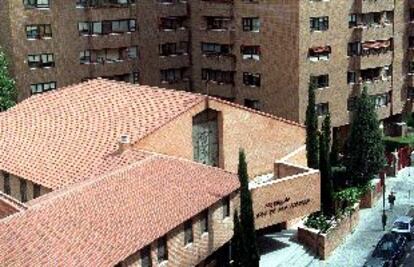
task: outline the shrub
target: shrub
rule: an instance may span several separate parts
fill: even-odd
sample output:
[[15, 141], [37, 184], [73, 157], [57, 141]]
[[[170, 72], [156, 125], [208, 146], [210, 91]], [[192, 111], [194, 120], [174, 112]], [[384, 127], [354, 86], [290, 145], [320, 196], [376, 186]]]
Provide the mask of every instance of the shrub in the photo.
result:
[[326, 233], [332, 225], [331, 221], [321, 212], [315, 212], [310, 215], [305, 222], [305, 226], [309, 228], [311, 228], [319, 230], [323, 233]]

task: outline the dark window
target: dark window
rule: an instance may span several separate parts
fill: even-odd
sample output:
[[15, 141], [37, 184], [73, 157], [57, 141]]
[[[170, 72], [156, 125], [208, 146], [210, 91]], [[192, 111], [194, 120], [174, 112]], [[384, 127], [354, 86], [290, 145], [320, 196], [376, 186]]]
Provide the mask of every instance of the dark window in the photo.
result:
[[80, 35], [97, 35], [115, 33], [121, 33], [132, 32], [136, 31], [136, 19], [125, 19], [123, 20], [116, 20], [100, 21], [92, 22], [88, 21], [84, 22], [78, 22], [78, 30]]
[[162, 82], [175, 83], [180, 81], [183, 80], [184, 76], [184, 69], [180, 68], [181, 69], [170, 69], [162, 70], [160, 71], [161, 79]]
[[165, 44], [160, 44], [160, 48], [159, 48], [161, 57], [162, 56], [166, 56], [175, 55], [177, 54], [177, 44], [175, 43], [163, 43]]
[[34, 184], [33, 187], [33, 197], [36, 198], [40, 196], [40, 192], [41, 188], [40, 185], [36, 184]]
[[414, 21], [414, 8], [410, 8], [410, 19], [409, 17], [410, 21]]
[[356, 27], [357, 25], [357, 15], [355, 14], [350, 14], [348, 18], [349, 22], [348, 20], [349, 28]]
[[208, 233], [209, 231], [209, 223], [208, 219], [209, 215], [209, 211], [207, 210], [205, 210], [201, 215], [200, 226], [201, 224], [201, 232], [204, 233]]
[[311, 31], [324, 31], [328, 30], [329, 26], [329, 17], [325, 16], [326, 17], [311, 17], [310, 20], [310, 27]]
[[201, 50], [203, 54], [214, 54], [223, 55], [230, 54], [231, 49], [230, 45], [225, 44], [211, 43], [202, 43], [201, 46]]
[[55, 66], [54, 55], [54, 54], [49, 53], [51, 54], [36, 54], [28, 55], [28, 66], [31, 68], [42, 68], [53, 67]]
[[164, 261], [168, 260], [168, 252], [167, 243], [167, 239], [165, 236], [159, 239], [158, 238], [157, 247], [157, 254], [158, 262], [160, 263]]
[[310, 79], [311, 83], [315, 85], [317, 89], [318, 88], [322, 88], [329, 87], [329, 75], [327, 74], [323, 75], [315, 76], [311, 76]]
[[10, 179], [10, 174], [6, 172], [3, 172], [4, 182], [4, 192], [5, 194], [9, 195], [11, 194]]
[[410, 36], [409, 39], [409, 48], [414, 48], [414, 36]]
[[351, 42], [353, 43], [348, 43], [348, 54], [346, 55], [351, 56], [355, 56], [360, 54], [360, 47], [361, 47], [359, 42]]
[[20, 180], [20, 188], [21, 202], [26, 202], [27, 200], [27, 182], [25, 180], [21, 179]]
[[327, 103], [320, 103], [315, 105], [315, 109], [318, 116], [322, 116], [326, 115], [329, 111], [329, 104]]
[[141, 249], [140, 253], [141, 257], [141, 266], [144, 267], [150, 267], [152, 266], [151, 253], [150, 246], [147, 246], [142, 249]]
[[229, 21], [232, 20], [228, 17], [206, 17], [207, 30], [227, 30], [228, 28]]
[[249, 108], [251, 108], [256, 110], [260, 110], [261, 108], [261, 104], [259, 100], [245, 99], [244, 100], [244, 105]]
[[357, 72], [349, 71], [351, 72], [347, 72], [347, 81], [348, 85], [350, 83], [355, 83], [357, 82], [356, 73]]
[[259, 60], [260, 58], [260, 46], [241, 46], [241, 50], [242, 58], [245, 59], [252, 59]]
[[48, 83], [44, 83], [32, 84], [30, 88], [31, 88], [31, 91], [32, 95], [35, 94], [37, 94], [56, 89], [56, 82], [46, 82]]
[[186, 245], [193, 242], [193, 235], [192, 220], [189, 220], [184, 223], [184, 244]]
[[50, 1], [48, 0], [23, 0], [24, 6], [27, 8], [49, 8], [50, 6]]
[[251, 86], [260, 87], [261, 83], [261, 75], [258, 73], [252, 73], [244, 72], [243, 75], [243, 81], [244, 85]]
[[412, 74], [414, 73], [414, 61], [410, 61], [412, 62], [409, 62], [408, 71], [411, 75]]
[[159, 26], [160, 30], [176, 30], [180, 28], [185, 28], [184, 22], [186, 18], [184, 17], [164, 17], [160, 19], [160, 23]]
[[91, 7], [95, 8], [102, 7], [126, 7], [132, 4], [135, 4], [136, 0], [77, 0], [76, 3], [76, 7], [81, 8], [87, 8]]
[[234, 84], [234, 72], [232, 71], [213, 70], [211, 69], [202, 69], [202, 80], [207, 81], [214, 81], [220, 84]]
[[26, 35], [28, 39], [34, 39], [51, 38], [52, 36], [52, 29], [50, 24], [40, 24], [36, 25], [27, 25], [26, 28]]
[[230, 197], [226, 196], [223, 200], [222, 206], [223, 204], [223, 218], [226, 218], [230, 216]]
[[386, 106], [390, 103], [391, 99], [391, 95], [389, 91], [388, 93], [384, 93], [371, 96], [372, 99], [374, 103], [375, 107], [376, 108], [380, 108]]
[[242, 18], [242, 21], [243, 31], [248, 32], [259, 32], [260, 28], [260, 21], [258, 17], [250, 17], [248, 18]]

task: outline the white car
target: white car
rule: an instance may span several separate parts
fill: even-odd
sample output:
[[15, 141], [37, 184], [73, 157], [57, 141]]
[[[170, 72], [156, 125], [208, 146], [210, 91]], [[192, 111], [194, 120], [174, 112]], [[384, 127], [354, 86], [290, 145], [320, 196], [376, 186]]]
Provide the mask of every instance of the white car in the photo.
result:
[[414, 235], [414, 218], [407, 216], [401, 216], [394, 222], [392, 227], [391, 232], [399, 234], [406, 236], [408, 240], [411, 240]]

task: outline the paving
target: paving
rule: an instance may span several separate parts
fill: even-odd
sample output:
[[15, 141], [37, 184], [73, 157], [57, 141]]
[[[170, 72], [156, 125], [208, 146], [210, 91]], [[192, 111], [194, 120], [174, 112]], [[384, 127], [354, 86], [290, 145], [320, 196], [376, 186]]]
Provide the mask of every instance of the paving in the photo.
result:
[[[272, 233], [264, 235], [259, 238], [259, 245], [261, 249], [261, 255], [260, 267], [282, 267], [286, 266], [291, 267], [315, 267], [324, 266], [341, 267], [345, 266], [350, 267], [361, 267], [377, 243], [384, 233], [381, 220], [383, 202], [381, 198], [372, 209], [364, 209], [360, 211], [360, 221], [353, 234], [348, 236], [343, 244], [336, 249], [326, 261], [322, 261], [316, 258], [311, 252], [296, 241], [296, 230], [292, 229], [276, 233]], [[386, 181], [386, 197], [391, 191], [395, 192], [396, 198], [394, 209], [390, 210], [386, 201], [386, 213], [388, 217], [386, 232], [390, 229], [393, 221], [399, 216], [407, 214], [414, 202], [414, 168], [408, 168], [401, 171], [397, 177], [389, 177]]]

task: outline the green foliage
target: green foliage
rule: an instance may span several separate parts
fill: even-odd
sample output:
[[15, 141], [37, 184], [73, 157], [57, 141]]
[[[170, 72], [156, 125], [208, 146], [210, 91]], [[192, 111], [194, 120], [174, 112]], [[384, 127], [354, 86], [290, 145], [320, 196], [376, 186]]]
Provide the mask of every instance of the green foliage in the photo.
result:
[[242, 227], [240, 223], [238, 212], [239, 211], [235, 210], [233, 219], [234, 225], [234, 235], [232, 241], [232, 254], [233, 260], [232, 267], [241, 267], [245, 266], [244, 259], [245, 261], [245, 256], [247, 253], [245, 245], [245, 243], [243, 240], [243, 231]]
[[322, 125], [322, 131], [320, 135], [319, 142], [319, 166], [321, 178], [321, 199], [322, 209], [324, 213], [329, 216], [333, 214], [333, 200], [332, 196], [333, 192], [332, 175], [330, 160], [330, 137], [331, 133], [330, 122], [330, 117], [329, 112], [325, 118]]
[[5, 54], [1, 48], [0, 49], [0, 112], [4, 111], [13, 106], [16, 104], [17, 93], [15, 87], [15, 82], [10, 76], [8, 68], [8, 62]]
[[334, 138], [333, 141], [330, 156], [331, 165], [334, 166], [338, 166], [340, 165], [340, 161], [339, 156], [340, 146], [338, 138]]
[[340, 205], [340, 209], [341, 213], [343, 213], [347, 211], [355, 205], [360, 199], [363, 194], [363, 190], [360, 188], [364, 188], [362, 187], [350, 187], [341, 191], [334, 193], [334, 198], [338, 201]]
[[241, 186], [240, 195], [240, 204], [241, 212], [240, 217], [241, 223], [241, 228], [243, 231], [243, 236], [242, 240], [246, 249], [245, 257], [246, 257], [244, 266], [258, 267], [260, 258], [258, 251], [256, 236], [252, 203], [251, 193], [248, 187], [248, 183], [249, 179], [247, 169], [247, 164], [244, 151], [240, 149], [239, 155], [238, 174]]
[[347, 141], [347, 147], [345, 157], [345, 165], [353, 180], [353, 184], [356, 185], [366, 184], [370, 180], [385, 166], [384, 147], [381, 138], [382, 138], [382, 134], [379, 128], [379, 122], [376, 114], [374, 105], [370, 97], [368, 96], [366, 88], [364, 87], [363, 91], [356, 104], [356, 108], [352, 122], [350, 135]]
[[386, 136], [382, 138], [386, 151], [391, 152], [395, 151], [395, 149], [396, 149], [407, 146], [414, 147], [414, 136], [412, 135], [407, 135], [409, 136], [404, 136], [396, 137]]
[[315, 229], [319, 230], [323, 233], [326, 233], [332, 225], [330, 220], [321, 212], [315, 212], [310, 215], [304, 223], [306, 227]]
[[407, 113], [403, 115], [403, 121], [406, 122], [407, 126], [414, 128], [414, 118], [413, 113], [409, 112], [411, 113]]
[[311, 168], [318, 169], [319, 165], [318, 158], [319, 160], [318, 153], [318, 133], [317, 135], [318, 127], [318, 120], [315, 108], [315, 86], [312, 82], [309, 87], [308, 98], [308, 104], [306, 112], [306, 140], [307, 160], [308, 166]]

